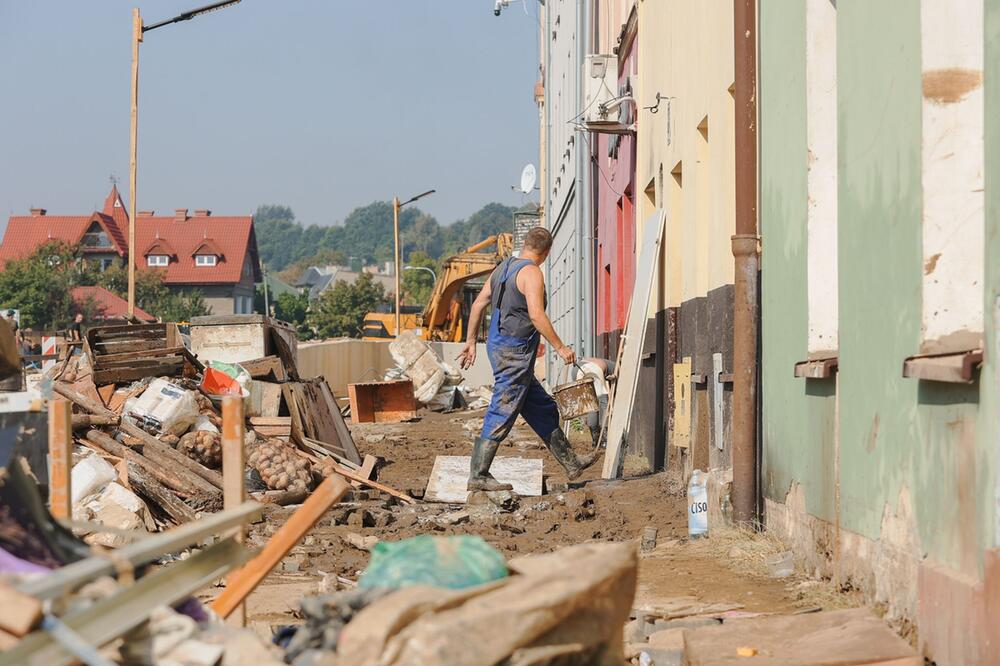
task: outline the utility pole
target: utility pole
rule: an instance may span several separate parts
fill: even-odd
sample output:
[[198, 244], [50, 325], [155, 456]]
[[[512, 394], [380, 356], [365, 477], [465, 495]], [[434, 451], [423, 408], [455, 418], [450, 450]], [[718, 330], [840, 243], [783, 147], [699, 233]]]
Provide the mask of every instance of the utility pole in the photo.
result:
[[398, 338], [401, 328], [401, 283], [400, 274], [401, 254], [399, 232], [399, 213], [401, 206], [398, 197], [394, 196], [393, 201], [394, 235], [394, 264], [393, 268], [394, 272], [395, 290], [395, 320], [394, 337]]
[[401, 329], [401, 252], [399, 230], [399, 212], [402, 207], [419, 199], [434, 193], [436, 190], [432, 189], [411, 198], [404, 202], [400, 203], [399, 198], [394, 196], [393, 201], [394, 236], [394, 265], [395, 287], [395, 330], [394, 337], [398, 337]]
[[137, 254], [135, 243], [137, 184], [137, 119], [138, 97], [139, 45], [143, 40], [144, 33], [171, 24], [192, 19], [198, 16], [237, 4], [242, 0], [224, 0], [181, 13], [175, 17], [144, 27], [139, 8], [133, 8], [130, 128], [129, 217], [128, 244], [128, 284], [127, 317], [130, 321], [134, 319], [135, 299], [135, 277]]
[[139, 8], [133, 8], [131, 82], [130, 133], [129, 209], [128, 250], [128, 282], [127, 317], [131, 322], [134, 318], [135, 300], [136, 241], [135, 237], [136, 217], [137, 127], [139, 44], [142, 40], [143, 32], [142, 21]]

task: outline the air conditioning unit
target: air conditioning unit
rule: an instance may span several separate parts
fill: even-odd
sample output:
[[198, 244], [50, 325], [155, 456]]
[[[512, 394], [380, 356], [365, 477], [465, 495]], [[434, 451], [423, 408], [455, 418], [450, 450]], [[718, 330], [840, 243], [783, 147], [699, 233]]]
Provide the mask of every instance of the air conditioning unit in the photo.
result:
[[618, 61], [616, 55], [595, 54], [586, 56], [586, 60], [584, 64], [584, 104], [583, 123], [588, 126], [597, 126], [607, 124], [618, 124], [619, 120], [618, 108], [607, 110], [607, 105], [617, 97], [618, 81]]

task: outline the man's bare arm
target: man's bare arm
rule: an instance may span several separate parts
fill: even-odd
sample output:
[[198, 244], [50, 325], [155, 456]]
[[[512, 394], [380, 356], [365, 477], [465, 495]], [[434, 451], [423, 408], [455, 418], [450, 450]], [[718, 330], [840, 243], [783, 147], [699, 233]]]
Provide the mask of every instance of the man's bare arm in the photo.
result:
[[537, 266], [530, 265], [523, 268], [518, 274], [517, 279], [518, 286], [525, 296], [529, 317], [533, 325], [567, 364], [575, 363], [575, 354], [572, 349], [565, 345], [554, 329], [545, 311], [544, 294], [544, 281], [541, 271]]

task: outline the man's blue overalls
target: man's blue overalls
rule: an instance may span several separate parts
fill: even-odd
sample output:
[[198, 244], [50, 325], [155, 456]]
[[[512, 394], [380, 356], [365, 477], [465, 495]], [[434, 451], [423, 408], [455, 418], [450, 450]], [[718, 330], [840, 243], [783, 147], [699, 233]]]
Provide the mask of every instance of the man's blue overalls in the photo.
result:
[[490, 405], [484, 419], [481, 437], [499, 442], [507, 437], [519, 413], [540, 438], [546, 440], [560, 425], [557, 407], [553, 399], [544, 389], [535, 377], [534, 368], [540, 337], [537, 330], [527, 337], [513, 337], [503, 333], [502, 300], [507, 289], [516, 288], [516, 274], [532, 261], [514, 258], [506, 261], [497, 288], [498, 292], [494, 297], [493, 311], [487, 341], [487, 352], [494, 374], [494, 389]]
[[[511, 258], [502, 263], [502, 273], [493, 288], [492, 301], [493, 311], [487, 343], [487, 351], [494, 373], [494, 389], [491, 402], [484, 419], [481, 435], [476, 441], [470, 463], [469, 490], [511, 490], [511, 485], [498, 482], [488, 472], [501, 441], [507, 436], [519, 413], [545, 443], [572, 480], [599, 457], [597, 451], [586, 458], [577, 457], [561, 428], [558, 410], [554, 400], [542, 387], [534, 375], [534, 365], [541, 335], [528, 320], [526, 305], [517, 305], [516, 314], [512, 314], [512, 304], [503, 302], [506, 294], [517, 293], [513, 298], [524, 298], [515, 285], [518, 271], [533, 262], [527, 259]], [[509, 335], [510, 330], [519, 326], [521, 332], [530, 331], [526, 336]], [[514, 321], [505, 323], [506, 316], [511, 316]]]

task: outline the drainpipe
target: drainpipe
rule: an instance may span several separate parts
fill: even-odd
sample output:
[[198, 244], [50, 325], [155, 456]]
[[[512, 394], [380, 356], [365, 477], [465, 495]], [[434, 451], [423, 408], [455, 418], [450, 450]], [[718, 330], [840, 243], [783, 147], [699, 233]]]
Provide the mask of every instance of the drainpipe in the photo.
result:
[[[591, 313], [594, 301], [593, 286], [593, 255], [592, 251], [593, 219], [592, 209], [596, 199], [591, 196], [592, 189], [591, 185], [593, 170], [589, 149], [578, 161], [582, 178], [579, 182], [581, 221], [578, 231], [579, 236], [580, 260], [579, 268], [580, 280], [579, 348], [584, 356], [594, 356], [593, 333], [594, 328]], [[578, 97], [580, 110], [583, 106], [584, 97], [583, 88], [585, 81], [583, 73], [586, 57], [590, 52], [591, 18], [590, 3], [579, 3], [581, 18], [578, 36], [580, 57], [577, 69], [579, 80]], [[588, 147], [590, 142], [584, 142]]]
[[733, 500], [734, 520], [738, 525], [755, 526], [757, 522], [758, 465], [756, 444], [757, 424], [757, 339], [759, 308], [758, 277], [759, 263], [757, 213], [756, 5], [756, 0], [734, 0], [735, 146], [736, 161], [735, 180], [735, 234], [731, 238], [735, 272], [733, 365], [734, 375], [733, 398]]

